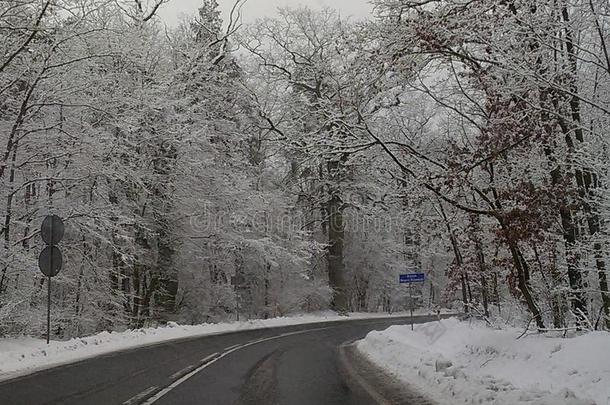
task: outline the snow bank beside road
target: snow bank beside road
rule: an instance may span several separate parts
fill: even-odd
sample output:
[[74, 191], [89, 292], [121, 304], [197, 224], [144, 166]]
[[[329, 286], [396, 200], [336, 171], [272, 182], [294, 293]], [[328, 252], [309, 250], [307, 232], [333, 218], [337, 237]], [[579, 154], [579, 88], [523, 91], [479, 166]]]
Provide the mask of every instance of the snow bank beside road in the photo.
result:
[[[332, 311], [323, 312], [298, 316], [215, 324], [189, 325], [179, 325], [171, 322], [167, 327], [153, 328], [146, 328], [121, 332], [103, 332], [89, 337], [77, 338], [66, 341], [52, 341], [48, 346], [44, 340], [27, 337], [17, 339], [0, 339], [0, 381], [46, 368], [69, 363], [104, 354], [182, 338], [202, 336], [227, 332], [322, 322], [343, 321], [358, 319], [373, 319], [391, 317], [386, 314], [351, 313], [348, 317], [338, 315]], [[405, 313], [395, 313], [392, 317], [405, 316]]]
[[517, 340], [522, 331], [517, 329], [493, 330], [478, 322], [463, 322], [453, 318], [415, 326], [415, 332], [411, 331], [409, 326], [393, 326], [384, 331], [369, 333], [366, 338], [357, 343], [357, 349], [374, 363], [383, 368], [440, 404], [553, 405], [610, 405], [610, 333], [596, 332], [570, 338], [530, 335]]

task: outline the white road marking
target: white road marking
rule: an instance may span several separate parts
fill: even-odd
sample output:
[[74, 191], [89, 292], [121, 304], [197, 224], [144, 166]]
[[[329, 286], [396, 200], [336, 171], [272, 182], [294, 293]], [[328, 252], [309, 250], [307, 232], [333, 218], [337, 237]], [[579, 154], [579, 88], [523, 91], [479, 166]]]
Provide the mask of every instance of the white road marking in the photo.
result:
[[231, 346], [227, 348], [225, 348], [225, 352], [227, 350], [230, 350], [235, 348], [239, 346], [240, 346], [240, 344], [236, 344], [236, 345]]
[[218, 357], [211, 361], [209, 361], [218, 355], [218, 352], [210, 355], [203, 359], [204, 364], [197, 368], [191, 372], [185, 375], [157, 393], [141, 405], [149, 405], [154, 403], [183, 382], [187, 380], [194, 375], [216, 361], [223, 356]]
[[204, 364], [177, 380], [150, 398], [141, 405], [152, 405], [172, 390], [198, 373], [228, 355], [232, 353], [247, 347], [264, 342], [281, 338], [294, 335], [329, 329], [334, 327], [325, 327], [320, 328], [291, 332], [256, 340], [240, 345], [236, 345], [226, 348], [222, 354], [217, 357], [218, 353], [215, 353], [202, 360]]
[[131, 398], [123, 403], [123, 405], [131, 405], [139, 403], [140, 401], [141, 400], [159, 388], [155, 386], [153, 386], [142, 392]]
[[188, 366], [181, 370], [171, 375], [170, 378], [172, 380], [176, 379], [185, 374], [193, 370], [196, 367], [193, 365], [189, 366]]

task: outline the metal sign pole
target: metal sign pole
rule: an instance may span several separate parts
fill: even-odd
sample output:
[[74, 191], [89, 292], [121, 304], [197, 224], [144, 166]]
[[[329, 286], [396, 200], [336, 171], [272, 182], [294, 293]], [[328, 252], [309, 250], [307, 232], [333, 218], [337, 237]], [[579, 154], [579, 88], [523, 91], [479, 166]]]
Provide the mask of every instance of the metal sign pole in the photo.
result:
[[236, 297], [237, 299], [236, 305], [237, 313], [237, 322], [241, 321], [240, 320], [240, 305], [241, 295], [239, 292]]
[[412, 332], [414, 330], [413, 317], [413, 302], [412, 287], [412, 283], [409, 283], [409, 287], [410, 313], [411, 328]]
[[[51, 303], [51, 288], [52, 270], [48, 277], [48, 285], [47, 308], [47, 344], [50, 344], [50, 332], [51, 326], [50, 328], [51, 319], [50, 321]], [[51, 240], [52, 242], [54, 229], [53, 224], [54, 221], [50, 220], [50, 230]], [[51, 249], [50, 254], [50, 258], [51, 268], [53, 268], [53, 249]]]
[[[50, 333], [51, 325], [50, 327], [51, 321], [50, 317], [51, 309], [51, 282], [53, 270], [52, 271], [53, 265], [53, 249], [51, 249], [50, 254], [51, 271], [48, 277], [48, 284], [47, 307], [47, 340], [46, 342], [48, 346], [50, 343]], [[51, 243], [53, 243], [54, 221], [50, 220], [49, 228], [50, 234]]]
[[51, 309], [52, 277], [56, 276], [62, 268], [63, 258], [61, 250], [55, 245], [63, 239], [65, 228], [63, 221], [57, 215], [47, 215], [43, 221], [40, 234], [43, 241], [45, 242], [46, 246], [39, 255], [38, 264], [41, 271], [48, 280], [47, 303], [47, 335], [46, 340], [48, 345], [50, 343], [51, 325]]
[[410, 321], [411, 325], [411, 330], [414, 331], [414, 320], [413, 316], [414, 306], [414, 302], [412, 290], [412, 283], [418, 282], [425, 283], [425, 273], [411, 273], [409, 274], [399, 274], [399, 283], [401, 284], [405, 283], [409, 284]]
[[50, 342], [50, 322], [51, 294], [51, 281], [52, 277], [48, 276], [48, 284], [47, 315], [47, 342], [45, 343], [49, 344]]

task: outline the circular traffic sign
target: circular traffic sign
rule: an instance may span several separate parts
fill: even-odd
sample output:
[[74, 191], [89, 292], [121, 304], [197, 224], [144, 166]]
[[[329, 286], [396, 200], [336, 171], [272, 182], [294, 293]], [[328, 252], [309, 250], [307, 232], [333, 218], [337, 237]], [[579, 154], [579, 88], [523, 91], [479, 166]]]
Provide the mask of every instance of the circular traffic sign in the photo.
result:
[[60, 242], [64, 236], [65, 228], [64, 224], [60, 217], [56, 215], [48, 215], [43, 221], [41, 227], [41, 236], [44, 242], [49, 245], [54, 245]]
[[61, 251], [55, 246], [46, 246], [42, 251], [39, 256], [38, 264], [41, 271], [45, 276], [49, 277], [53, 277], [57, 275], [61, 269], [63, 264], [63, 259]]

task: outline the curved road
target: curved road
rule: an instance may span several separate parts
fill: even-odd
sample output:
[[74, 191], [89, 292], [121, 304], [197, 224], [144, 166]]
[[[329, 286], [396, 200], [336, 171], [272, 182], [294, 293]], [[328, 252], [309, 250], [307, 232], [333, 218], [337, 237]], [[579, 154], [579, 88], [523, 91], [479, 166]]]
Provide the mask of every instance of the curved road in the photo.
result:
[[[111, 354], [51, 369], [0, 383], [0, 405], [76, 404], [83, 405], [133, 405], [137, 404], [160, 405], [370, 405], [370, 401], [349, 389], [339, 372], [337, 360], [338, 347], [343, 343], [364, 337], [369, 331], [386, 329], [389, 325], [409, 323], [408, 318], [387, 318], [375, 320], [360, 320], [322, 323], [240, 332], [174, 341]], [[421, 316], [414, 319], [416, 323], [429, 322], [438, 318]]]

